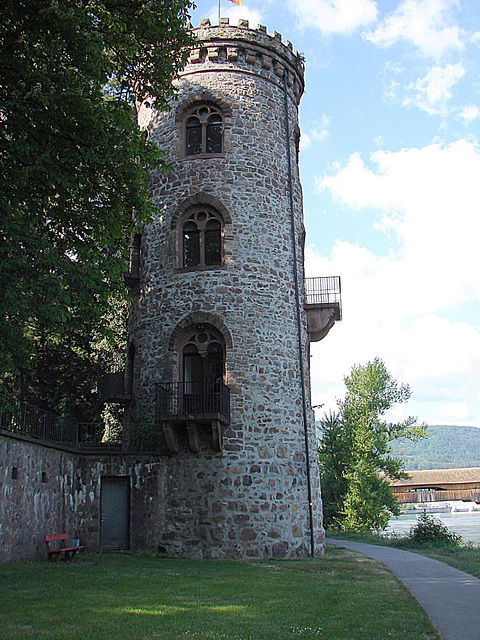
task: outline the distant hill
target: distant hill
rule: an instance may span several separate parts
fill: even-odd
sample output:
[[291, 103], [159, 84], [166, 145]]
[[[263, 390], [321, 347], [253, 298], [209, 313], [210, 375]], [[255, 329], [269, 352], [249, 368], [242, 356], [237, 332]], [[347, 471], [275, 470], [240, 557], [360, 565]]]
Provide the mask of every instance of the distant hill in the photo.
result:
[[428, 426], [429, 437], [414, 443], [404, 440], [392, 442], [392, 455], [401, 458], [405, 461], [405, 470], [424, 470], [442, 468], [480, 467], [480, 428], [457, 426]]

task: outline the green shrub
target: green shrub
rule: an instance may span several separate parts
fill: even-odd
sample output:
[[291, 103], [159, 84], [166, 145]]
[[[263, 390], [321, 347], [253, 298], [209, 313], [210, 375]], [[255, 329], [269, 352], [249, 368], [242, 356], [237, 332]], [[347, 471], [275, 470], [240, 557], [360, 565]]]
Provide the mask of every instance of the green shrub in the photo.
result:
[[411, 528], [407, 536], [408, 542], [421, 546], [436, 545], [441, 545], [457, 547], [461, 545], [462, 541], [461, 536], [451, 531], [438, 519], [427, 514], [425, 510], [417, 519], [417, 521]]

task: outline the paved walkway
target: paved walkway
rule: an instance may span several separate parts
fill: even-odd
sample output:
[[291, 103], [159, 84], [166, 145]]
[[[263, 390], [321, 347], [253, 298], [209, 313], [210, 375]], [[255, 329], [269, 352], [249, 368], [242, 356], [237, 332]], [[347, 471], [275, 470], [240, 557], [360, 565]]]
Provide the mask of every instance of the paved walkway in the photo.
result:
[[418, 554], [389, 547], [379, 546], [343, 540], [327, 539], [328, 543], [364, 554], [382, 563], [401, 580], [424, 609], [444, 640], [480, 640], [480, 580], [443, 563]]

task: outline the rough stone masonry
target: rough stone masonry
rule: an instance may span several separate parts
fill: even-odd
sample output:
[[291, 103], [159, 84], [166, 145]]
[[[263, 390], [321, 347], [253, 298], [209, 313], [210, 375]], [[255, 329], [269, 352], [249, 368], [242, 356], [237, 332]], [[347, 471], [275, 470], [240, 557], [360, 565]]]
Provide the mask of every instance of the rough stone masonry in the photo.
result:
[[[137, 283], [129, 323], [129, 357], [126, 370], [131, 399], [127, 407], [127, 422], [147, 420], [163, 433], [169, 448], [145, 453], [86, 454], [0, 434], [0, 561], [43, 554], [43, 534], [66, 531], [92, 550], [102, 545], [102, 487], [106, 479], [128, 479], [127, 543], [132, 550], [161, 551], [195, 557], [301, 557], [310, 553], [313, 539], [315, 554], [323, 553], [322, 509], [309, 385], [309, 347], [303, 282], [303, 206], [298, 164], [298, 105], [304, 88], [304, 68], [301, 56], [277, 34], [268, 35], [264, 26], [251, 29], [245, 20], [234, 28], [224, 19], [218, 27], [203, 20], [195, 33], [199, 41], [177, 82], [178, 96], [168, 113], [155, 112], [146, 101], [140, 108], [140, 124], [163, 151], [170, 170], [164, 173], [150, 171], [151, 191], [159, 212], [154, 221], [142, 229]], [[158, 385], [184, 391], [187, 377], [209, 362], [229, 392], [229, 420], [205, 419], [194, 407], [158, 410]], [[221, 225], [221, 257], [212, 264], [185, 265], [185, 243], [192, 241], [184, 221], [204, 210]], [[185, 151], [188, 115], [204, 107], [221, 117], [221, 147], [192, 156]], [[307, 439], [310, 457], [311, 515], [309, 509], [306, 456]], [[287, 110], [292, 169], [289, 176], [285, 106]], [[298, 279], [300, 303], [297, 317], [295, 270]], [[211, 341], [212, 354], [202, 347], [202, 340]], [[190, 356], [196, 365], [189, 370]]]
[[[149, 177], [152, 193], [160, 215], [143, 230], [141, 243], [140, 286], [130, 318], [131, 352], [135, 351], [134, 378], [135, 412], [154, 413], [155, 384], [182, 380], [181, 333], [194, 325], [212, 325], [223, 333], [225, 344], [225, 383], [231, 390], [231, 422], [223, 431], [223, 450], [216, 452], [203, 445], [198, 453], [180, 447], [168, 462], [165, 500], [166, 518], [161, 544], [167, 550], [210, 556], [301, 556], [310, 552], [310, 526], [307, 491], [306, 458], [294, 273], [297, 268], [301, 300], [300, 333], [305, 376], [315, 544], [317, 553], [323, 550], [319, 477], [315, 454], [313, 413], [309, 405], [308, 338], [303, 301], [303, 206], [298, 164], [298, 106], [304, 86], [304, 68], [301, 56], [277, 34], [268, 35], [265, 28], [250, 29], [246, 20], [233, 27], [225, 19], [218, 27], [205, 20], [195, 32], [198, 42], [177, 82], [178, 97], [167, 114], [154, 111], [147, 102], [140, 108], [140, 123], [164, 153], [170, 168], [166, 173], [152, 171]], [[224, 258], [220, 265], [195, 269], [182, 267], [181, 229], [179, 220], [201, 206], [212, 208], [223, 217]], [[190, 112], [203, 105], [214, 107], [223, 117], [223, 150], [217, 155], [188, 156], [185, 150], [185, 120]], [[287, 153], [285, 102], [287, 106], [297, 261], [294, 265]]]

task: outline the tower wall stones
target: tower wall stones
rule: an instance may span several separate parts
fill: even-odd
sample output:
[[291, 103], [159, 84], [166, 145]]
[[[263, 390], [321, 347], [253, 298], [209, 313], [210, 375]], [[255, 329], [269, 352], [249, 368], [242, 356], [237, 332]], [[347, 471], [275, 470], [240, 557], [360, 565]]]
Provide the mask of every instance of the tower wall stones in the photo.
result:
[[[219, 27], [204, 20], [194, 32], [199, 40], [177, 82], [178, 96], [168, 113], [154, 111], [147, 102], [140, 107], [139, 122], [164, 153], [170, 170], [165, 173], [151, 171], [149, 179], [158, 214], [142, 231], [139, 291], [130, 318], [130, 341], [135, 347], [134, 400], [129, 416], [154, 415], [156, 384], [184, 381], [181, 349], [177, 338], [190, 326], [213, 326], [221, 333], [225, 346], [224, 382], [230, 389], [231, 424], [222, 427], [223, 447], [211, 448], [205, 426], [199, 428], [199, 449], [192, 452], [180, 437], [178, 450], [165, 461], [164, 529], [157, 544], [168, 552], [179, 552], [194, 556], [301, 556], [310, 552], [310, 527], [298, 328], [294, 273], [296, 267], [300, 286], [300, 332], [307, 390], [307, 427], [310, 450], [313, 526], [316, 554], [323, 551], [320, 486], [315, 451], [313, 414], [309, 401], [308, 340], [303, 302], [303, 205], [298, 163], [298, 106], [304, 86], [302, 57], [277, 34], [268, 35], [264, 27], [250, 29], [244, 20], [235, 28], [224, 19]], [[223, 220], [223, 258], [220, 264], [191, 268], [182, 264], [182, 231], [178, 221], [196, 207], [211, 207]], [[220, 152], [185, 156], [185, 119], [192, 110], [203, 105], [217, 110], [223, 116], [223, 145]], [[293, 258], [285, 105], [288, 111], [291, 157], [291, 176], [297, 264]], [[182, 426], [177, 424], [170, 428], [181, 431]]]
[[[130, 400], [126, 413], [126, 448], [97, 453], [41, 444], [10, 433], [0, 433], [0, 561], [43, 556], [43, 534], [64, 531], [81, 539], [87, 550], [102, 547], [103, 487], [114, 481], [128, 487], [127, 541], [121, 548], [182, 554], [193, 557], [299, 557], [323, 551], [322, 509], [309, 385], [309, 354], [303, 271], [303, 205], [298, 163], [298, 106], [304, 86], [302, 57], [277, 34], [268, 35], [264, 26], [252, 30], [244, 20], [235, 28], [224, 19], [218, 27], [204, 20], [195, 31], [198, 42], [177, 82], [178, 96], [168, 113], [155, 112], [146, 101], [140, 108], [139, 122], [164, 153], [170, 169], [165, 173], [151, 171], [149, 179], [158, 214], [142, 231], [138, 274], [130, 317], [126, 383]], [[189, 140], [202, 149], [187, 153], [186, 123], [193, 114], [212, 123], [212, 147], [205, 147], [206, 129], [197, 129]], [[132, 428], [152, 428], [156, 446], [148, 450], [131, 448]], [[230, 390], [229, 415], [219, 397], [224, 384]], [[177, 396], [159, 396], [160, 389], [177, 389]], [[306, 439], [309, 445], [310, 493], [307, 472]], [[299, 284], [299, 307], [296, 303], [295, 273]], [[199, 376], [206, 383], [198, 398]], [[287, 137], [291, 154], [291, 173], [288, 164]], [[214, 389], [205, 405], [205, 389]]]

